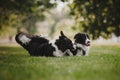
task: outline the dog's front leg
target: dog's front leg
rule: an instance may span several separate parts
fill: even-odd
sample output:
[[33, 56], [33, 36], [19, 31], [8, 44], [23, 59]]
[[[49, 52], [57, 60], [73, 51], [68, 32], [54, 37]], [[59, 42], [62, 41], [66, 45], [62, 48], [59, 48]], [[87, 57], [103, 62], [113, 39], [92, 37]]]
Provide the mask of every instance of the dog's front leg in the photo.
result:
[[67, 50], [63, 52], [63, 55], [67, 54], [68, 50], [67, 48]]
[[73, 53], [68, 49], [63, 53], [64, 55], [68, 53], [69, 56], [73, 56]]
[[73, 54], [68, 48], [67, 53], [68, 51], [69, 56], [73, 56]]

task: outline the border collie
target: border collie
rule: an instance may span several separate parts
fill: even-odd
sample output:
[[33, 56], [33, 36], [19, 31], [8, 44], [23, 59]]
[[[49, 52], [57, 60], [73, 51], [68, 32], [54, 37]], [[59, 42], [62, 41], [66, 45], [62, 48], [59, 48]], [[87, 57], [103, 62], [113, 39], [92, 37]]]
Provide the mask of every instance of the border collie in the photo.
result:
[[90, 44], [91, 42], [88, 34], [86, 33], [77, 33], [77, 35], [76, 33], [74, 37], [75, 41], [74, 44], [75, 52], [74, 50], [73, 55], [79, 56], [83, 55], [81, 56], [87, 56], [89, 53], [90, 48]]
[[57, 57], [59, 56], [63, 56], [67, 54], [71, 56], [74, 55], [70, 52], [73, 52], [71, 51], [75, 49], [74, 48], [71, 40], [65, 36], [63, 32], [61, 30], [60, 34], [61, 34], [58, 39], [54, 40], [55, 41], [50, 41], [47, 39], [41, 36], [36, 36], [28, 34], [21, 32], [16, 35], [15, 39], [18, 44], [19, 44], [28, 51], [31, 56], [53, 56]]

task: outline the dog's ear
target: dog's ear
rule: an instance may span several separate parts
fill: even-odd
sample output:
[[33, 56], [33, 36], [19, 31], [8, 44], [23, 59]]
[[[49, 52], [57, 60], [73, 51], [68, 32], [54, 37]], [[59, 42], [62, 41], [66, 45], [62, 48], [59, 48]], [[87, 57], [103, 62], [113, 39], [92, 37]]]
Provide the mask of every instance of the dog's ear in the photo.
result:
[[76, 35], [75, 33], [74, 39], [77, 39], [84, 34], [80, 33], [77, 33]]
[[63, 32], [64, 31], [60, 31], [61, 36], [65, 36]]
[[78, 38], [78, 34], [77, 33], [74, 37], [74, 39]]

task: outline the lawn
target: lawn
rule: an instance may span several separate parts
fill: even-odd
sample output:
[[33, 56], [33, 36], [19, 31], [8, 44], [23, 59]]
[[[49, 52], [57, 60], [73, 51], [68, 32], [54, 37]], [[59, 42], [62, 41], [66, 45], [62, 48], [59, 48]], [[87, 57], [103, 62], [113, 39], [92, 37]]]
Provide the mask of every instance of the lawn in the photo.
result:
[[120, 80], [120, 46], [116, 45], [112, 45], [114, 46], [92, 46], [91, 49], [90, 54], [91, 55], [83, 57], [85, 56], [76, 57], [78, 56], [70, 57], [58, 57], [60, 58], [52, 57], [31, 57], [23, 48], [19, 47], [11, 47], [1, 46], [0, 49], [0, 80]]

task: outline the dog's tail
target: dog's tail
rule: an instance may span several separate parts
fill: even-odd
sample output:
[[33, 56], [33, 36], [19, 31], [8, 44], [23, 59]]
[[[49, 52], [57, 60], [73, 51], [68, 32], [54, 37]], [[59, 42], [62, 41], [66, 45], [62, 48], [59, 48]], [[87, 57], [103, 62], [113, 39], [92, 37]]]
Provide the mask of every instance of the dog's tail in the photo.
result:
[[64, 31], [60, 31], [61, 36], [65, 36], [63, 32]]

